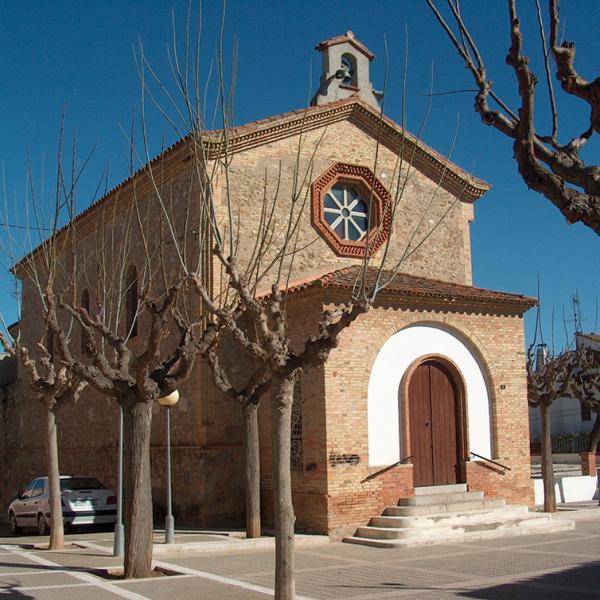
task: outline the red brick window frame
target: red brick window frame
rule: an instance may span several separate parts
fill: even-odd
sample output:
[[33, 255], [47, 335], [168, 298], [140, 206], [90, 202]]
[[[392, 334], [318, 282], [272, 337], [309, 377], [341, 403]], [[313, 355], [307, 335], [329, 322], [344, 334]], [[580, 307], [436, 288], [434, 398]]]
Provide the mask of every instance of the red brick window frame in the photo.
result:
[[[349, 257], [364, 257], [367, 250], [367, 241], [369, 255], [373, 255], [389, 237], [391, 228], [391, 198], [388, 191], [368, 167], [337, 162], [330, 167], [312, 183], [311, 190], [312, 222], [315, 228], [337, 255]], [[330, 226], [325, 217], [325, 197], [335, 186], [351, 188], [356, 191], [362, 200], [371, 204], [370, 217], [370, 231], [359, 240], [342, 239]]]

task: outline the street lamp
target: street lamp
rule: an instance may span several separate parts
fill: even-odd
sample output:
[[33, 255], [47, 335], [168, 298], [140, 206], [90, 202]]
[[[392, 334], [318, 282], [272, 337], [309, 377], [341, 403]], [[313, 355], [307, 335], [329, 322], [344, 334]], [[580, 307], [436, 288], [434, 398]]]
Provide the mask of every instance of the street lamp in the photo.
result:
[[115, 526], [113, 552], [113, 556], [121, 558], [124, 554], [124, 536], [123, 513], [123, 432], [124, 428], [123, 421], [123, 406], [120, 407], [118, 450], [118, 484], [117, 507], [117, 520]]
[[179, 399], [179, 390], [175, 390], [168, 395], [158, 399], [158, 402], [167, 409], [167, 513], [165, 523], [165, 544], [173, 544], [175, 540], [174, 529], [174, 518], [172, 514], [172, 500], [171, 477], [171, 431], [170, 416], [171, 408], [176, 405]]

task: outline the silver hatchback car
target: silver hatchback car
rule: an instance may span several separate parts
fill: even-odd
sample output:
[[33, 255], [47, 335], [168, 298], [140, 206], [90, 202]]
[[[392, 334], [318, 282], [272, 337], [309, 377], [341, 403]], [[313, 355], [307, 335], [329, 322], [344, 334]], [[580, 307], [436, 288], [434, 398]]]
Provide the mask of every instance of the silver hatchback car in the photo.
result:
[[[117, 499], [113, 492], [104, 487], [97, 479], [87, 476], [61, 476], [60, 480], [62, 509], [65, 526], [71, 526], [95, 524], [108, 524], [116, 522], [116, 503]], [[22, 492], [16, 495], [9, 506], [8, 513], [11, 534], [15, 535], [21, 532], [23, 527], [35, 527], [40, 535], [45, 535], [49, 532], [50, 512], [48, 477], [41, 477], [31, 481]]]

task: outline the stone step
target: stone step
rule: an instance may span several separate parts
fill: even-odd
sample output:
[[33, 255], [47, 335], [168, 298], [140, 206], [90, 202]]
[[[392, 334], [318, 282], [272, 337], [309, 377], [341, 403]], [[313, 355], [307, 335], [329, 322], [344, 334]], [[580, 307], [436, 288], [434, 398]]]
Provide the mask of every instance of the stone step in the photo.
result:
[[415, 506], [389, 506], [384, 509], [383, 516], [410, 516], [467, 511], [482, 509], [498, 508], [506, 505], [505, 499], [481, 499], [479, 500], [474, 500], [441, 504], [435, 504]]
[[437, 493], [425, 495], [421, 495], [402, 498], [398, 501], [398, 505], [403, 506], [426, 506], [440, 504], [447, 504], [475, 500], [479, 500], [483, 499], [483, 491], [462, 491], [458, 492]]
[[402, 516], [385, 516], [373, 517], [370, 522], [370, 526], [378, 527], [401, 528], [425, 528], [450, 525], [458, 525], [466, 523], [473, 523], [482, 522], [490, 520], [507, 519], [518, 517], [528, 516], [529, 512], [528, 507], [524, 505], [509, 505], [511, 506], [485, 508], [455, 512], [449, 512], [433, 513], [424, 515]]
[[451, 522], [436, 524], [422, 528], [410, 528], [363, 526], [358, 528], [356, 535], [360, 537], [382, 539], [412, 539], [416, 538], [425, 539], [433, 538], [446, 539], [456, 533], [463, 533], [471, 531], [494, 530], [499, 528], [520, 527], [536, 527], [549, 522], [547, 515], [532, 518], [522, 515], [499, 516], [488, 516], [487, 519], [473, 521], [469, 520], [455, 523]]
[[432, 486], [426, 486], [418, 487], [414, 488], [414, 495], [416, 496], [436, 494], [440, 494], [458, 492], [467, 492], [467, 484], [461, 483], [463, 484], [442, 485]]
[[426, 505], [412, 506], [389, 506], [384, 509], [383, 516], [410, 516], [455, 512], [503, 507], [507, 504], [504, 499], [495, 498], [493, 499], [484, 499]]
[[344, 542], [359, 544], [383, 548], [395, 548], [419, 546], [448, 543], [481, 539], [490, 539], [502, 537], [512, 537], [530, 534], [553, 533], [571, 530], [575, 528], [575, 522], [566, 520], [552, 520], [549, 515], [544, 515], [545, 518], [536, 517], [525, 519], [515, 519], [498, 523], [495, 528], [459, 528], [446, 532], [442, 535], [435, 535], [403, 538], [393, 537], [389, 538], [365, 537], [358, 532], [355, 536], [344, 538]]

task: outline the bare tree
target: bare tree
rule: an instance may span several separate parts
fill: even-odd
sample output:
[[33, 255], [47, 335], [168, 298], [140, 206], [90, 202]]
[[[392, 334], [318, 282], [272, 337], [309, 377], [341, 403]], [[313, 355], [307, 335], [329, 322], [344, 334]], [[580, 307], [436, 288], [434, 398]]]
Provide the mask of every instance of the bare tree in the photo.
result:
[[[34, 396], [41, 404], [44, 410], [46, 425], [45, 437], [46, 463], [49, 490], [50, 514], [50, 523], [47, 523], [45, 514], [37, 515], [38, 532], [44, 536], [50, 528], [49, 550], [64, 549], [64, 528], [61, 495], [57, 427], [57, 416], [59, 409], [76, 401], [87, 384], [75, 376], [68, 368], [56, 361], [44, 343], [38, 343], [38, 358], [31, 356], [26, 346], [22, 344], [18, 337], [12, 342], [4, 335], [0, 333], [0, 340], [6, 352], [15, 358], [25, 371]], [[15, 516], [11, 514], [11, 527], [16, 534], [17, 529]], [[45, 337], [47, 341], [50, 335], [47, 329]]]
[[[190, 373], [197, 355], [207, 350], [216, 338], [217, 329], [212, 323], [200, 328], [197, 322], [184, 319], [178, 304], [182, 292], [183, 280], [176, 277], [172, 285], [163, 287], [152, 272], [140, 270], [142, 285], [139, 289], [135, 280], [127, 281], [119, 293], [101, 278], [95, 314], [76, 300], [69, 288], [63, 289], [52, 281], [45, 289], [48, 320], [63, 361], [72, 372], [99, 392], [112, 398], [122, 407], [124, 419], [124, 490], [125, 546], [124, 573], [127, 578], [148, 577], [151, 571], [153, 528], [150, 468], [150, 435], [153, 403], [177, 389]], [[134, 259], [126, 237], [119, 242], [116, 263], [100, 261], [101, 270], [107, 273], [126, 273], [125, 264]], [[70, 334], [72, 323], [76, 323], [84, 341], [85, 351], [81, 353], [77, 349], [78, 340]], [[104, 237], [108, 224], [102, 223], [100, 236]], [[137, 233], [142, 239], [146, 231]]]
[[576, 356], [576, 362], [577, 366], [574, 371], [571, 383], [571, 394], [590, 409], [596, 415], [594, 424], [590, 432], [587, 445], [587, 452], [596, 452], [600, 438], [600, 350], [591, 347], [581, 346], [577, 349]]
[[[146, 176], [143, 172], [132, 176], [130, 201], [127, 206], [114, 202], [105, 210], [100, 210], [91, 229], [84, 216], [76, 216], [74, 206], [74, 188], [65, 184], [60, 166], [56, 197], [49, 207], [41, 197], [35, 199], [35, 218], [50, 215], [51, 227], [36, 226], [44, 240], [36, 247], [29, 239], [29, 252], [15, 265], [14, 274], [21, 279], [26, 301], [40, 308], [28, 319], [27, 326], [31, 333], [39, 326], [45, 332], [44, 343], [38, 346], [41, 357], [36, 364], [27, 348], [16, 341], [14, 351], [30, 372], [34, 388], [47, 407], [49, 436], [54, 435], [54, 443], [49, 445], [49, 455], [57, 467], [54, 416], [58, 401], [78, 394], [83, 385], [113, 399], [122, 407], [124, 418], [125, 577], [147, 577], [151, 570], [153, 523], [150, 472], [150, 434], [153, 402], [177, 389], [190, 373], [197, 355], [207, 350], [216, 340], [217, 326], [201, 322], [195, 290], [187, 286], [179, 268], [172, 269], [165, 263], [164, 222], [153, 217], [157, 212], [151, 200], [139, 203], [137, 191]], [[53, 505], [60, 507], [60, 492]], [[57, 523], [54, 529], [57, 536], [61, 532]]]
[[[63, 168], [63, 153], [65, 117], [63, 113], [60, 123], [56, 163], [56, 180], [49, 198], [44, 197], [44, 180], [37, 186], [29, 156], [25, 197], [19, 202], [15, 199], [14, 216], [22, 222], [15, 226], [20, 236], [12, 231], [9, 201], [4, 187], [3, 225], [4, 231], [1, 244], [13, 286], [13, 295], [18, 315], [22, 313], [22, 295], [20, 280], [26, 280], [39, 292], [48, 273], [60, 269], [58, 257], [60, 251], [55, 235], [65, 214], [73, 216], [78, 183], [91, 154], [78, 166], [74, 154], [70, 166], [70, 179], [66, 177]], [[45, 446], [49, 499], [51, 510], [49, 524], [44, 514], [37, 515], [38, 532], [44, 536], [50, 529], [49, 549], [64, 549], [64, 527], [61, 494], [57, 427], [59, 410], [76, 402], [87, 384], [62, 363], [55, 346], [53, 332], [46, 318], [44, 300], [39, 293], [41, 319], [35, 325], [39, 326], [24, 336], [19, 325], [13, 333], [14, 337], [0, 333], [0, 342], [8, 354], [16, 359], [21, 376], [33, 398], [37, 399], [43, 408], [45, 419]], [[35, 262], [31, 262], [29, 252], [35, 245], [40, 242]], [[16, 518], [12, 515], [11, 526], [16, 530]], [[73, 150], [77, 139], [73, 136]]]
[[550, 407], [557, 398], [569, 395], [576, 363], [574, 353], [570, 351], [566, 351], [555, 357], [547, 357], [542, 353], [538, 353], [536, 361], [530, 351], [527, 363], [527, 385], [529, 406], [539, 408], [541, 421], [541, 457], [542, 475], [544, 486], [544, 512], [556, 512], [556, 499], [555, 494], [552, 449], [552, 440]]
[[[291, 423], [294, 388], [301, 374], [311, 368], [320, 367], [339, 343], [342, 332], [372, 307], [379, 293], [391, 282], [407, 259], [420, 249], [459, 200], [450, 203], [439, 220], [429, 218], [444, 176], [443, 175], [407, 241], [403, 253], [391, 253], [391, 236], [384, 241], [372, 222], [377, 182], [371, 179], [367, 200], [367, 221], [364, 258], [350, 262], [351, 291], [346, 300], [317, 314], [314, 330], [292, 337], [287, 307], [289, 286], [301, 257], [316, 239], [300, 236], [307, 217], [314, 163], [320, 149], [320, 136], [310, 138], [301, 122], [293, 164], [287, 172], [282, 164], [265, 169], [264, 182], [251, 224], [246, 226], [241, 215], [245, 187], [235, 180], [236, 131], [232, 126], [233, 82], [226, 82], [221, 53], [216, 61], [218, 98], [215, 103], [220, 126], [217, 131], [208, 128], [202, 66], [199, 56], [199, 38], [193, 34], [188, 14], [184, 51], [179, 51], [175, 42], [170, 51], [172, 85], [155, 71], [140, 46], [138, 62], [142, 91], [143, 156], [165, 222], [173, 221], [164, 196], [159, 162], [151, 160], [147, 115], [150, 106], [163, 116], [180, 141], [177, 147], [186, 149], [186, 160], [195, 174], [186, 203], [188, 227], [197, 233], [193, 245], [172, 226], [166, 227], [180, 266], [201, 297], [203, 310], [227, 330], [240, 350], [250, 356], [254, 366], [246, 380], [236, 383], [226, 365], [219, 361], [216, 349], [207, 355], [218, 388], [245, 408], [247, 432], [255, 431], [255, 406], [260, 393], [269, 391], [271, 422], [272, 474], [276, 541], [275, 598], [289, 600], [295, 597], [294, 556], [294, 516], [291, 479]], [[419, 139], [405, 137], [391, 177], [392, 196], [378, 222], [393, 222], [403, 206], [403, 197], [414, 171], [412, 161]], [[258, 455], [249, 447], [247, 485], [257, 481]], [[256, 515], [252, 498], [258, 496], [258, 489], [251, 487], [247, 515]], [[380, 147], [378, 139], [371, 170], [376, 174]], [[246, 445], [254, 444], [254, 433], [246, 435]], [[207, 279], [207, 264], [213, 276]]]
[[[524, 49], [525, 41], [517, 11], [516, 0], [507, 0], [508, 53], [505, 60], [515, 73], [519, 104], [515, 109], [495, 91], [483, 57], [461, 11], [459, 0], [448, 0], [449, 15], [446, 19], [433, 0], [426, 0], [429, 7], [468, 69], [476, 86], [475, 109], [484, 124], [492, 127], [513, 141], [514, 156], [520, 175], [528, 187], [542, 194], [556, 206], [570, 223], [581, 222], [600, 235], [600, 165], [586, 163], [580, 156], [581, 150], [594, 133], [600, 133], [600, 77], [589, 80], [578, 73], [575, 64], [575, 42], [559, 41], [560, 17], [559, 0], [547, 0], [547, 26], [544, 22], [540, 0], [536, 0], [541, 55], [545, 70], [544, 77], [547, 87], [551, 126], [549, 132], [539, 133], [535, 127], [536, 89], [539, 79], [532, 70]], [[552, 69], [565, 94], [580, 99], [590, 110], [589, 126], [582, 132], [570, 135], [566, 144], [559, 141], [557, 102], [551, 75]], [[477, 17], [481, 14], [477, 7]]]
[[[261, 397], [269, 391], [270, 381], [266, 368], [260, 367], [254, 369], [251, 375], [242, 383], [236, 386], [231, 383], [230, 378], [232, 369], [222, 363], [219, 355], [217, 346], [213, 345], [206, 355], [207, 362], [211, 368], [215, 385], [220, 390], [231, 400], [239, 404], [243, 412], [244, 424], [244, 456], [245, 466], [244, 471], [245, 491], [246, 527], [246, 538], [253, 538], [260, 537], [261, 533], [260, 500], [260, 456], [258, 410]], [[239, 353], [235, 352], [236, 361], [239, 361]]]

